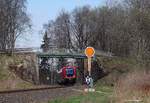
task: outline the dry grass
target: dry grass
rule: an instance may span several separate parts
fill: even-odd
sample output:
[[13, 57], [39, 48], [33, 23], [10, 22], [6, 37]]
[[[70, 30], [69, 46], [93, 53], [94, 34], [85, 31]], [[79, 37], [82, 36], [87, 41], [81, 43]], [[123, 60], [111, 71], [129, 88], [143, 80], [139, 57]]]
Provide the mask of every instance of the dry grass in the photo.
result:
[[12, 56], [4, 55], [0, 54], [0, 90], [13, 89], [27, 88], [32, 86], [34, 85], [30, 83], [20, 79], [21, 78], [17, 75], [16, 74], [16, 73], [10, 70], [10, 65], [11, 65], [27, 64], [28, 63], [27, 67], [29, 65], [30, 67], [29, 68], [30, 70], [33, 63], [31, 62], [30, 61], [30, 60], [33, 61], [31, 56], [21, 55], [16, 55]]
[[16, 76], [11, 74], [7, 80], [0, 80], [0, 91], [7, 90], [20, 89], [29, 88], [34, 87], [34, 85], [28, 82], [22, 80]]
[[[118, 82], [115, 87], [115, 91], [114, 94], [116, 101], [116, 103], [134, 103], [135, 100], [136, 101], [140, 101], [135, 103], [150, 103], [149, 100], [150, 102], [150, 75], [149, 73], [141, 72], [133, 72], [135, 73], [131, 73], [126, 76], [127, 77], [122, 77]], [[131, 102], [132, 100], [133, 102]]]

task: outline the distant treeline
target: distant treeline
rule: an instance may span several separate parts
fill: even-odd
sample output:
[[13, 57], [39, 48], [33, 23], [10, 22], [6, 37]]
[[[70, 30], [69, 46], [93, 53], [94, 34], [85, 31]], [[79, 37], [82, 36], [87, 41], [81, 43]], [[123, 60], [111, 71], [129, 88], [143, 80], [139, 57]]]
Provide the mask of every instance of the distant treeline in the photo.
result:
[[44, 27], [45, 34], [43, 38], [44, 40], [42, 45], [41, 46], [46, 52], [51, 45], [55, 45], [59, 48], [64, 48], [76, 50], [82, 50], [86, 48], [88, 46], [92, 46], [98, 50], [102, 50], [107, 52], [111, 52], [118, 56], [123, 56], [127, 57], [128, 56], [135, 57], [141, 60], [145, 60], [149, 59], [150, 55], [150, 4], [150, 0], [115, 0], [119, 2], [114, 2], [114, 0], [109, 0], [109, 2], [107, 2], [105, 6], [100, 6], [95, 8], [91, 8], [90, 6], [79, 7], [75, 8], [72, 12], [67, 12], [64, 10], [62, 10], [56, 19], [48, 22]]

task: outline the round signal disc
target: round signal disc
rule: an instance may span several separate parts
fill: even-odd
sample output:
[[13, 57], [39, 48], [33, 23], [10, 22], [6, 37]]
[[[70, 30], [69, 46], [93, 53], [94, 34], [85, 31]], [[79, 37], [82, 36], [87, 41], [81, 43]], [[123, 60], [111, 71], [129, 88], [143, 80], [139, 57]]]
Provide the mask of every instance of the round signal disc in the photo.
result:
[[87, 47], [85, 50], [85, 55], [88, 57], [93, 57], [95, 53], [95, 51], [93, 47]]

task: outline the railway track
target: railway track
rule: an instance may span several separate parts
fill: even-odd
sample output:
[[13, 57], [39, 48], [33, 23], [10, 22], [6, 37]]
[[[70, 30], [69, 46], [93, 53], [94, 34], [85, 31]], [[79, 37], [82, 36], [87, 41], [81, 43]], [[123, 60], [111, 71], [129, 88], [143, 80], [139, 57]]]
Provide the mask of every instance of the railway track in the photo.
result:
[[38, 91], [47, 90], [54, 89], [67, 88], [64, 86], [53, 86], [51, 87], [40, 87], [36, 88], [22, 89], [10, 90], [0, 91], [0, 94], [4, 94], [15, 93], [28, 92]]
[[36, 88], [26, 89], [12, 90], [4, 91], [0, 91], [0, 103], [48, 103], [48, 101], [58, 98], [64, 98], [69, 97], [75, 95], [77, 95], [79, 92], [74, 91], [73, 89], [77, 87], [73, 87], [59, 86], [54, 86], [52, 87], [42, 87]]

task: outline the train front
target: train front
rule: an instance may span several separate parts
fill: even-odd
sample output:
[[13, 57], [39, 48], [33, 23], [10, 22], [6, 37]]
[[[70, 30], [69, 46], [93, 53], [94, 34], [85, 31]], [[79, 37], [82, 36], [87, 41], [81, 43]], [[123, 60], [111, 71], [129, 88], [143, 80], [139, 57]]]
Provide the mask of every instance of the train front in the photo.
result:
[[77, 73], [77, 67], [73, 66], [63, 66], [65, 67], [61, 68], [60, 72], [59, 72], [61, 76], [61, 80], [60, 83], [63, 84], [72, 84], [72, 85], [76, 83]]

